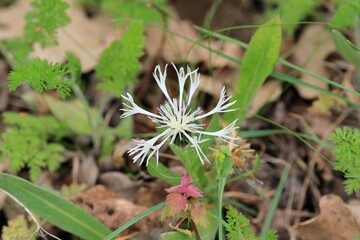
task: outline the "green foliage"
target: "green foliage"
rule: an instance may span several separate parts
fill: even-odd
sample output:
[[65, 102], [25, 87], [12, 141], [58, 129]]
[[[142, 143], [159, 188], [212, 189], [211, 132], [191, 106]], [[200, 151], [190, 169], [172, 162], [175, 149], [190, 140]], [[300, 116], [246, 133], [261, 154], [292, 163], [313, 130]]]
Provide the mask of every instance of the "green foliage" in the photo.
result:
[[78, 206], [73, 203], [68, 201], [48, 190], [39, 187], [21, 178], [7, 174], [0, 173], [0, 187], [19, 201], [30, 211], [38, 216], [45, 221], [47, 221], [56, 226], [83, 239], [90, 240], [95, 240], [102, 239], [112, 232], [107, 227], [94, 217]]
[[243, 214], [238, 212], [235, 208], [230, 205], [228, 205], [227, 210], [228, 210], [226, 214], [226, 219], [227, 224], [225, 226], [227, 232], [227, 238], [231, 240], [242, 239], [255, 240], [257, 239], [253, 232], [252, 233], [249, 227], [250, 222], [249, 221]]
[[90, 187], [86, 184], [81, 184], [73, 183], [69, 185], [64, 185], [62, 186], [60, 192], [61, 190], [61, 196], [68, 198], [76, 196], [81, 193], [85, 191], [85, 190], [89, 188]]
[[252, 37], [248, 48], [244, 56], [242, 65], [240, 78], [237, 83], [237, 89], [233, 95], [233, 100], [237, 100], [237, 103], [233, 106], [240, 110], [224, 114], [226, 120], [230, 122], [237, 118], [241, 122], [245, 116], [253, 98], [262, 85], [265, 80], [272, 72], [272, 70], [279, 56], [281, 43], [281, 25], [280, 18], [277, 16], [261, 26]]
[[82, 66], [80, 61], [73, 53], [69, 52], [66, 53], [66, 54], [68, 62], [67, 65], [69, 74], [70, 73], [71, 73], [73, 81], [77, 83], [79, 83], [81, 79], [82, 71]]
[[9, 125], [9, 126], [1, 136], [0, 153], [0, 160], [10, 159], [10, 170], [19, 171], [24, 168], [29, 168], [31, 181], [35, 181], [40, 174], [42, 168], [46, 168], [52, 171], [56, 170], [63, 158], [61, 154], [63, 150], [63, 146], [53, 141], [60, 140], [67, 132], [65, 126], [51, 116], [34, 116], [23, 114], [7, 112], [3, 113], [4, 122]]
[[15, 219], [8, 221], [8, 225], [3, 227], [2, 232], [1, 239], [19, 239], [36, 240], [36, 225], [33, 223], [28, 223], [25, 218], [24, 215], [18, 215]]
[[[90, 135], [92, 131], [91, 126], [89, 122], [87, 117], [87, 113], [85, 108], [82, 104], [82, 102], [77, 99], [70, 101], [62, 101], [47, 95], [48, 96], [44, 96], [44, 100], [52, 113], [57, 119], [66, 124], [68, 128], [76, 134], [85, 134]], [[90, 118], [94, 118], [95, 116], [94, 111], [89, 110]]]
[[113, 42], [108, 48], [104, 50], [96, 67], [96, 75], [101, 81], [98, 85], [99, 88], [109, 92], [115, 96], [119, 97], [123, 91], [124, 87], [129, 84], [137, 81], [137, 75], [140, 71], [141, 65], [139, 58], [143, 55], [144, 39], [143, 33], [144, 27], [141, 22], [134, 22], [129, 25], [123, 34], [122, 39]]
[[68, 68], [66, 65], [62, 65], [58, 63], [50, 63], [46, 60], [43, 60], [39, 58], [33, 58], [28, 61], [26, 65], [20, 65], [13, 71], [8, 75], [8, 90], [13, 91], [23, 83], [29, 83], [38, 93], [42, 93], [43, 91], [56, 89], [58, 93], [63, 99], [70, 95], [71, 89], [73, 82], [67, 78], [68, 72]]
[[70, 19], [66, 13], [67, 8], [69, 7], [68, 3], [61, 0], [35, 0], [31, 3], [32, 7], [32, 11], [28, 12], [25, 17], [26, 24], [24, 28], [24, 36], [27, 42], [29, 42], [32, 44], [38, 42], [43, 48], [51, 45], [55, 45], [58, 43], [56, 37], [57, 29], [64, 26], [70, 22]]
[[360, 50], [343, 35], [340, 31], [333, 29], [332, 32], [332, 36], [337, 50], [341, 55], [343, 57], [348, 61], [353, 64], [359, 69], [360, 69]]
[[27, 60], [28, 55], [32, 50], [31, 46], [19, 38], [16, 38], [11, 40], [4, 42], [4, 45], [6, 49], [6, 55], [7, 59], [6, 59], [10, 64], [13, 69], [17, 68], [17, 67], [22, 65], [25, 64], [26, 58]]
[[274, 240], [278, 239], [278, 235], [276, 231], [277, 230], [272, 229], [268, 231], [264, 238], [266, 240]]
[[75, 2], [78, 6], [79, 5], [92, 9], [99, 9], [101, 5], [102, 1], [103, 0], [75, 0]]
[[280, 5], [276, 12], [280, 14], [281, 20], [283, 24], [283, 28], [285, 32], [291, 35], [293, 34], [297, 27], [300, 21], [304, 20], [308, 15], [314, 11], [316, 7], [320, 5], [323, 2], [320, 0], [282, 0]]
[[335, 156], [337, 160], [333, 165], [335, 169], [344, 173], [346, 178], [345, 183], [345, 189], [349, 194], [360, 188], [360, 163], [359, 159], [360, 153], [360, 130], [348, 127], [341, 128], [337, 128], [329, 137], [330, 140], [335, 143], [335, 147], [333, 150]]
[[114, 24], [119, 25], [125, 22], [133, 21], [135, 20], [140, 21], [146, 24], [152, 23], [161, 20], [161, 14], [156, 8], [164, 9], [166, 4], [167, 0], [155, 0], [151, 1], [154, 6], [150, 6], [149, 1], [145, 0], [103, 0], [101, 6], [104, 11], [108, 12], [110, 16], [114, 19]]
[[360, 7], [360, 1], [348, 0], [341, 0], [343, 1], [339, 1], [339, 6], [337, 10], [334, 14], [331, 21], [331, 27], [340, 29], [344, 29], [353, 27], [354, 23], [356, 17], [359, 17]]
[[[235, 208], [230, 205], [227, 206], [226, 222], [225, 226], [227, 233], [227, 239], [232, 240], [243, 239], [252, 240], [256, 240], [258, 239], [255, 235], [250, 229], [249, 226], [250, 222], [249, 221], [242, 213], [238, 212]], [[277, 231], [271, 230], [265, 235], [264, 239], [269, 240], [274, 240], [278, 239], [278, 236], [276, 232]]]

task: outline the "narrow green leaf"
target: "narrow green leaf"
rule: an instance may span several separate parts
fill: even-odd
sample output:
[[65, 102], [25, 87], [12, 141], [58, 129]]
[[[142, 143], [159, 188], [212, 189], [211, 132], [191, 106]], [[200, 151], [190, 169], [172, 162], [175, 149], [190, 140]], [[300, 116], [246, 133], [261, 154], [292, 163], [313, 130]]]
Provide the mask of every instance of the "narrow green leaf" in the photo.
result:
[[79, 207], [55, 194], [46, 190], [40, 188], [21, 178], [7, 174], [1, 173], [0, 176], [0, 188], [10, 194], [27, 207], [30, 211], [47, 221], [66, 231], [71, 233], [83, 239], [92, 240], [96, 240], [101, 239], [111, 233], [109, 229], [99, 221]]
[[170, 232], [166, 232], [161, 234], [161, 239], [164, 240], [194, 240], [197, 238], [193, 237], [190, 237], [187, 235], [181, 232], [177, 232], [174, 231]]
[[179, 185], [181, 181], [181, 178], [178, 176], [168, 168], [162, 164], [160, 163], [157, 164], [155, 158], [152, 158], [149, 162], [147, 168], [148, 171], [151, 176], [157, 177], [174, 186], [175, 185]]
[[280, 53], [281, 41], [281, 27], [280, 18], [276, 16], [258, 29], [252, 38], [245, 54], [241, 68], [241, 73], [240, 78], [237, 84], [237, 89], [232, 98], [238, 101], [235, 106], [239, 108], [239, 110], [231, 113], [225, 114], [225, 119], [229, 122], [237, 118], [239, 118], [241, 122], [245, 116], [248, 108], [255, 94], [269, 75], [270, 75]]
[[91, 134], [91, 128], [83, 106], [80, 101], [69, 101], [67, 102], [58, 100], [50, 96], [44, 96], [45, 101], [47, 104], [51, 112], [61, 121], [65, 122], [70, 129], [76, 133], [81, 134]]
[[330, 25], [332, 28], [343, 29], [350, 28], [354, 28], [354, 22], [355, 18], [359, 17], [360, 5], [360, 1], [354, 0], [342, 0], [340, 1], [339, 2], [339, 6], [335, 13], [334, 14], [331, 20]]
[[[354, 106], [359, 107], [359, 105], [352, 102], [346, 98], [342, 97], [340, 94], [336, 94], [330, 91], [302, 81], [289, 75], [282, 74], [277, 72], [273, 71], [271, 76], [279, 79], [280, 80], [307, 87], [333, 96], [339, 99], [341, 99], [350, 104]], [[324, 77], [308, 71], [296, 65], [291, 63], [283, 58], [279, 57], [278, 62], [288, 67], [313, 77], [327, 83], [328, 84], [353, 94], [356, 96], [360, 96], [360, 93], [357, 92], [342, 85]], [[210, 31], [206, 29], [197, 27], [199, 31], [209, 36], [225, 41], [233, 43], [241, 47], [247, 49], [249, 44], [240, 41], [215, 32]], [[199, 42], [195, 42], [195, 41], [185, 37], [183, 38], [190, 42], [196, 43], [198, 45], [224, 58], [234, 62], [238, 64], [242, 64], [242, 61], [225, 54], [222, 52], [211, 48]]]
[[291, 168], [290, 165], [286, 165], [282, 173], [282, 175], [274, 196], [271, 202], [269, 211], [266, 215], [265, 222], [261, 230], [260, 237], [261, 240], [265, 240], [265, 235], [269, 232], [271, 224], [272, 221], [275, 216], [275, 212], [279, 203], [281, 195], [288, 177]]
[[360, 52], [357, 47], [352, 44], [340, 31], [333, 29], [332, 32], [333, 39], [338, 52], [348, 61], [353, 64], [358, 68], [360, 69]]
[[166, 205], [166, 202], [162, 202], [154, 206], [142, 213], [137, 216], [110, 234], [104, 238], [102, 239], [105, 240], [111, 240], [118, 236], [117, 235], [125, 230], [148, 215], [162, 208]]

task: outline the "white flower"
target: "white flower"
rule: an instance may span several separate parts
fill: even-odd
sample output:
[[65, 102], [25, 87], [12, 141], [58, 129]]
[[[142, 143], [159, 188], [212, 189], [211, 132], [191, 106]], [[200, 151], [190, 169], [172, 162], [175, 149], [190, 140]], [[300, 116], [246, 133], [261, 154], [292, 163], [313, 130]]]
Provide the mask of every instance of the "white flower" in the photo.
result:
[[[197, 73], [197, 69], [193, 71], [188, 67], [186, 72], [182, 66], [179, 71], [173, 63], [178, 77], [179, 87], [179, 97], [171, 99], [166, 87], [166, 64], [164, 72], [161, 72], [160, 65], [156, 66], [153, 75], [158, 85], [167, 99], [163, 105], [158, 108], [159, 114], [154, 114], [143, 109], [136, 104], [130, 94], [122, 95], [122, 98], [128, 102], [123, 104], [125, 107], [121, 116], [123, 118], [136, 114], [143, 114], [148, 116], [153, 122], [158, 124], [158, 128], [164, 128], [164, 131], [157, 136], [148, 140], [134, 140], [137, 144], [137, 146], [129, 150], [129, 155], [133, 157], [133, 162], [140, 161], [141, 165], [146, 159], [146, 166], [151, 157], [155, 156], [158, 163], [160, 148], [169, 140], [170, 144], [174, 144], [176, 140], [189, 143], [191, 147], [195, 148], [202, 164], [204, 164], [204, 159], [209, 162], [208, 159], [201, 149], [200, 144], [208, 140], [201, 137], [205, 135], [214, 136], [228, 143], [233, 144], [229, 141], [240, 139], [229, 135], [238, 127], [235, 126], [236, 120], [223, 129], [215, 132], [208, 132], [204, 131], [204, 124], [199, 123], [199, 121], [216, 113], [222, 113], [236, 110], [234, 109], [228, 109], [237, 101], [229, 102], [230, 96], [226, 97], [225, 87], [222, 88], [219, 101], [215, 107], [207, 113], [203, 114], [200, 106], [193, 111], [190, 107], [191, 100], [200, 82], [200, 74]], [[188, 94], [184, 96], [185, 83], [188, 79], [190, 82]]]

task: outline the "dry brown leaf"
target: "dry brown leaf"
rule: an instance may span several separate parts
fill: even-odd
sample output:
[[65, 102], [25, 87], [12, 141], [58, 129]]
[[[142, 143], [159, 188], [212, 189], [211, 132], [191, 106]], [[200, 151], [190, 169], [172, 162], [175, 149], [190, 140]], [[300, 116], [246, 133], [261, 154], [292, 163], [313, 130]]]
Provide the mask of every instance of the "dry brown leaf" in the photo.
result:
[[96, 165], [95, 160], [92, 156], [88, 156], [81, 159], [81, 161], [79, 169], [79, 181], [80, 183], [84, 183], [90, 186], [92, 186], [96, 183], [99, 173], [99, 168], [97, 164]]
[[[345, 72], [344, 77], [342, 83], [342, 85], [354, 91], [357, 91], [354, 86], [352, 82], [352, 78], [353, 79], [357, 77], [356, 72], [357, 72], [355, 67], [353, 66], [352, 66]], [[349, 99], [355, 102], [356, 103], [360, 103], [360, 97], [346, 91], [345, 93], [348, 99]]]
[[[110, 191], [105, 187], [101, 185], [98, 185], [91, 188], [85, 192], [75, 197], [71, 198], [71, 201], [75, 203], [97, 218], [101, 221], [107, 226], [111, 229], [114, 230], [126, 223], [133, 218], [147, 210], [147, 208], [137, 205], [125, 199], [118, 197], [115, 193]], [[156, 212], [144, 218], [138, 222], [133, 225], [121, 234], [127, 234], [131, 232], [137, 231], [144, 232], [149, 230], [156, 226], [159, 216]]]
[[[306, 121], [309, 127], [310, 126], [312, 131], [318, 136], [322, 137], [326, 139], [328, 137], [323, 135], [326, 134], [324, 133], [329, 134], [329, 129], [333, 124], [333, 120], [328, 117], [327, 116], [322, 114], [314, 113], [310, 107], [302, 116]], [[305, 124], [305, 131], [307, 131], [306, 128], [307, 127]]]
[[[70, 8], [66, 11], [71, 19], [71, 23], [58, 30], [58, 36], [59, 46], [53, 46], [43, 49], [37, 44], [34, 47], [34, 52], [30, 54], [33, 57], [37, 56], [38, 57], [48, 59], [49, 61], [60, 62], [66, 61], [66, 51], [69, 51], [75, 54], [80, 60], [82, 64], [84, 73], [94, 68], [101, 53], [107, 46], [109, 42], [108, 38], [113, 38], [111, 35], [114, 31], [109, 20], [103, 14], [90, 19], [86, 14], [82, 8], [74, 6], [74, 0], [65, 0], [70, 4]], [[18, 0], [15, 4], [7, 8], [0, 8], [0, 41], [22, 36], [24, 24], [24, 16], [30, 9], [30, 1], [26, 0]]]
[[282, 85], [280, 81], [274, 80], [270, 80], [266, 82], [256, 94], [248, 112], [248, 116], [251, 116], [256, 113], [266, 104], [274, 101], [279, 97], [282, 92], [282, 88], [281, 87]]
[[201, 41], [200, 36], [193, 26], [191, 22], [186, 20], [171, 20], [168, 26], [168, 30], [165, 34], [160, 27], [151, 26], [147, 28], [146, 33], [147, 38], [145, 48], [146, 51], [150, 57], [154, 58], [159, 55], [164, 58], [166, 62], [186, 62], [190, 64], [196, 64], [202, 61], [208, 68], [213, 67], [220, 68], [229, 67], [236, 68], [237, 64], [214, 53], [210, 53], [207, 49], [196, 44], [197, 41], [203, 44], [234, 58], [240, 58], [243, 53], [240, 47], [233, 43], [211, 40]]
[[[318, 25], [309, 25], [304, 31], [302, 35], [298, 44], [299, 46], [298, 50], [294, 54], [294, 59], [297, 65], [303, 66], [306, 70], [321, 76], [327, 77], [327, 73], [325, 69], [325, 58], [335, 51], [335, 47], [332, 41], [331, 36], [327, 29], [322, 26]], [[319, 96], [320, 92], [316, 90], [303, 86], [299, 85], [295, 85], [301, 97], [308, 99], [313, 99]], [[309, 83], [318, 87], [326, 89], [328, 84], [308, 75], [301, 72], [300, 79], [305, 82]]]
[[128, 150], [136, 145], [136, 142], [132, 141], [133, 140], [121, 139], [117, 144], [114, 151], [113, 152], [112, 157], [115, 167], [120, 168], [124, 166], [126, 161], [124, 157], [124, 155]]
[[355, 237], [360, 235], [360, 226], [356, 219], [359, 218], [360, 212], [358, 205], [355, 209], [351, 209], [347, 204], [345, 204], [339, 196], [330, 194], [332, 195], [326, 195], [321, 198], [319, 203], [320, 211], [319, 215], [311, 219], [301, 223], [294, 227], [301, 237], [302, 237], [306, 240], [346, 240], [355, 239]]
[[[243, 55], [243, 52], [241, 48], [237, 45], [233, 43], [229, 42], [220, 41], [212, 40], [210, 40], [210, 42], [206, 40], [201, 42], [203, 43], [202, 44], [215, 50], [220, 52], [225, 55], [226, 55], [235, 59], [241, 59]], [[238, 68], [239, 64], [234, 62], [215, 53], [208, 50], [204, 50], [206, 51], [202, 51], [203, 56], [202, 54], [201, 58], [208, 68], [214, 68], [212, 67], [221, 68], [229, 67], [232, 68]]]
[[22, 36], [23, 30], [24, 24], [25, 26], [24, 16], [30, 9], [30, 1], [26, 0], [18, 0], [17, 2], [12, 5], [8, 7], [6, 7], [0, 8], [0, 40], [8, 40]]
[[94, 68], [102, 51], [107, 47], [108, 43], [107, 38], [112, 34], [113, 30], [111, 24], [107, 18], [101, 15], [91, 18], [87, 17], [83, 9], [74, 6], [73, 0], [67, 0], [71, 7], [66, 11], [71, 19], [71, 23], [64, 27], [59, 29], [58, 36], [59, 45], [46, 48], [47, 49], [41, 49], [39, 45], [35, 45], [35, 51], [30, 55], [50, 60], [48, 61], [63, 62], [66, 60], [66, 51], [69, 51], [79, 58], [82, 64], [83, 72], [86, 72]]
[[174, 21], [171, 21], [169, 25], [169, 31], [166, 35], [166, 40], [164, 45], [162, 54], [166, 62], [187, 62], [192, 65], [201, 61], [201, 57], [204, 53], [204, 49], [199, 47], [195, 44], [185, 39], [186, 38], [195, 41], [199, 40], [199, 35], [193, 27], [191, 22], [186, 20], [178, 20]]
[[138, 184], [130, 179], [126, 174], [119, 172], [105, 172], [99, 176], [99, 182], [104, 185], [110, 190], [116, 193], [128, 200], [133, 201], [136, 197]]

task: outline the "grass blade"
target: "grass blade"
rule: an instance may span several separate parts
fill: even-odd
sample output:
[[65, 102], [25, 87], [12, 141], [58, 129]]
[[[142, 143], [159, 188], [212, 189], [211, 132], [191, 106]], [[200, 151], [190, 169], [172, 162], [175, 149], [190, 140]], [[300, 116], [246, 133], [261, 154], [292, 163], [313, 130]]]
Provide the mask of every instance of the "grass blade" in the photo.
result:
[[[328, 84], [343, 90], [353, 94], [356, 96], [360, 96], [360, 93], [351, 89], [348, 88], [338, 83], [309, 71], [298, 66], [294, 64], [293, 64], [281, 57], [278, 57], [278, 62], [288, 67], [313, 77]], [[207, 35], [218, 39], [221, 40], [233, 43], [243, 48], [248, 49], [249, 45], [243, 42], [238, 40], [209, 30], [204, 28], [196, 27], [199, 31]], [[226, 58], [224, 55], [217, 53], [218, 54]], [[299, 79], [297, 84], [301, 84]], [[234, 61], [234, 59], [227, 58], [228, 59]], [[277, 74], [277, 72], [273, 72], [273, 74]], [[201, 46], [205, 48], [207, 47], [205, 46]], [[280, 78], [278, 79], [282, 80], [284, 79]], [[306, 86], [311, 88], [312, 84], [311, 86]], [[340, 52], [339, 48], [338, 51]]]
[[280, 200], [281, 194], [283, 190], [288, 177], [288, 175], [290, 171], [290, 165], [287, 165], [283, 171], [280, 181], [275, 194], [271, 202], [269, 211], [268, 212], [266, 216], [265, 221], [260, 234], [260, 239], [263, 240], [264, 240], [267, 233], [270, 229], [270, 226], [275, 214], [275, 212], [277, 208], [277, 206]]
[[162, 202], [158, 204], [149, 209], [143, 213], [140, 214], [119, 228], [103, 239], [104, 240], [111, 240], [118, 236], [117, 235], [131, 226], [145, 217], [153, 212], [158, 211], [156, 210], [160, 209], [166, 205], [166, 202]]
[[225, 115], [225, 119], [230, 122], [231, 121], [238, 118], [241, 122], [244, 117], [249, 106], [255, 94], [262, 85], [266, 78], [270, 75], [280, 53], [281, 41], [281, 29], [280, 18], [276, 16], [258, 29], [252, 38], [243, 59], [240, 78], [237, 84], [237, 89], [233, 95], [233, 99], [237, 100], [236, 106], [240, 110]]
[[64, 230], [73, 234], [83, 239], [92, 240], [97, 240], [103, 238], [111, 232], [108, 228], [95, 218], [81, 208], [53, 193], [38, 187], [35, 185], [21, 178], [12, 175], [1, 173], [0, 176], [0, 188], [10, 194], [24, 205], [33, 213], [45, 220]]
[[340, 31], [333, 29], [332, 31], [332, 35], [336, 48], [341, 55], [348, 61], [351, 63], [353, 63], [356, 67], [360, 69], [360, 52], [357, 47], [350, 42]]

